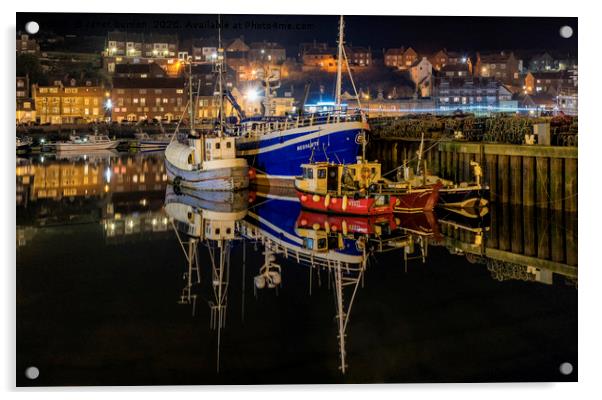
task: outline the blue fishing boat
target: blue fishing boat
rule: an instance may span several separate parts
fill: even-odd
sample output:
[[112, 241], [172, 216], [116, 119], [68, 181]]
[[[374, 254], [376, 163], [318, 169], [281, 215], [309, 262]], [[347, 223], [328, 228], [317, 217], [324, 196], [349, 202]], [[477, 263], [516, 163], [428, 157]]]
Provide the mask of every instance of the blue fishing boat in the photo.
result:
[[[370, 129], [365, 116], [360, 112], [361, 106], [344, 49], [344, 24], [342, 16], [339, 23], [337, 69], [335, 99], [332, 109], [324, 113], [308, 114], [278, 118], [270, 115], [270, 89], [273, 85], [271, 79], [266, 79], [264, 107], [268, 114], [259, 120], [243, 120], [236, 133], [237, 155], [245, 158], [254, 172], [256, 181], [259, 185], [280, 186], [293, 186], [295, 176], [301, 175], [301, 164], [311, 161], [327, 161], [341, 163], [354, 163], [365, 134]], [[343, 62], [354, 90], [358, 107], [355, 111], [349, 108], [343, 103], [342, 92], [342, 84]]]
[[337, 113], [319, 114], [293, 118], [275, 119], [264, 121], [254, 121], [244, 122], [243, 126], [246, 133], [238, 137], [236, 141], [238, 156], [246, 158], [250, 167], [255, 169], [258, 184], [267, 183], [274, 186], [292, 186], [294, 177], [302, 174], [301, 165], [311, 159], [315, 161], [333, 161], [339, 163], [352, 163], [356, 161], [362, 137], [369, 127], [360, 114], [348, 114], [344, 112]]

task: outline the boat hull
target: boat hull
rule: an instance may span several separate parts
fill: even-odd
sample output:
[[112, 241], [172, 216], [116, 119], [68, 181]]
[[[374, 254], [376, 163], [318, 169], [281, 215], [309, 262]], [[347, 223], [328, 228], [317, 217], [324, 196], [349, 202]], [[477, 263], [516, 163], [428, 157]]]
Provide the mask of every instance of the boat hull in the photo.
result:
[[303, 127], [279, 131], [263, 135], [259, 137], [242, 137], [237, 140], [237, 155], [246, 158], [250, 167], [256, 169], [256, 183], [260, 185], [294, 187], [294, 177], [301, 174], [301, 164], [308, 162], [312, 157], [314, 161], [334, 161], [342, 163], [355, 163], [360, 148], [358, 135], [369, 128], [367, 123], [353, 121]]
[[194, 190], [215, 191], [233, 191], [246, 189], [249, 185], [248, 166], [238, 166], [218, 168], [206, 170], [194, 170], [190, 171], [177, 168], [165, 159], [166, 170], [169, 182], [175, 185]]
[[111, 141], [104, 143], [83, 143], [79, 144], [63, 143], [57, 143], [53, 145], [53, 146], [57, 152], [78, 151], [102, 150], [113, 149], [117, 148], [120, 141]]
[[437, 204], [439, 199], [439, 193], [441, 184], [437, 184], [432, 187], [420, 189], [413, 189], [405, 193], [396, 194], [399, 200], [398, 204], [395, 207], [395, 211], [400, 212], [418, 212], [433, 211]]
[[178, 188], [171, 185], [167, 185], [165, 197], [165, 204], [176, 203], [180, 203], [200, 209], [208, 210], [216, 212], [238, 212], [246, 210], [248, 206], [248, 191], [243, 190], [234, 192], [218, 191], [196, 191], [184, 188]]
[[386, 195], [375, 195], [354, 199], [354, 197], [321, 195], [304, 192], [297, 188], [297, 195], [303, 208], [316, 211], [333, 213], [338, 214], [367, 215], [379, 215], [392, 213], [395, 207], [398, 197]]
[[396, 229], [397, 225], [394, 217], [392, 213], [375, 216], [356, 216], [332, 215], [307, 211], [301, 211], [297, 220], [297, 228], [306, 228], [328, 230], [335, 233], [340, 232], [345, 235], [350, 234], [372, 235], [377, 233], [377, 226], [380, 234], [385, 226], [388, 233]]
[[486, 207], [489, 202], [489, 188], [486, 187], [469, 186], [465, 188], [443, 188], [439, 190], [439, 206], [447, 208], [479, 208]]

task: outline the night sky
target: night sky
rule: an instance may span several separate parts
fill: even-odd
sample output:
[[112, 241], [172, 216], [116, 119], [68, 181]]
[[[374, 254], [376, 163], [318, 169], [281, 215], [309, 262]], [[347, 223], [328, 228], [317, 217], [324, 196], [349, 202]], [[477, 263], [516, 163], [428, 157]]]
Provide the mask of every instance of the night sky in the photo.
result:
[[[545, 50], [577, 54], [577, 18], [523, 17], [446, 17], [412, 16], [346, 16], [346, 42], [354, 45], [371, 46], [373, 50], [392, 47], [411, 46], [420, 52], [430, 52], [442, 48], [468, 52], [506, 49], [519, 50]], [[21, 30], [27, 21], [37, 21], [41, 27], [40, 35], [48, 29], [58, 34], [95, 35], [104, 36], [107, 31], [118, 30], [133, 32], [178, 33], [180, 38], [217, 36], [217, 15], [201, 14], [188, 15], [182, 14], [34, 13], [17, 13], [17, 30]], [[223, 37], [230, 38], [244, 35], [245, 41], [279, 41], [290, 51], [296, 51], [300, 42], [327, 41], [332, 45], [336, 43], [338, 16], [322, 15], [221, 15], [224, 26]], [[565, 25], [572, 26], [574, 33], [570, 39], [561, 38], [558, 30]]]

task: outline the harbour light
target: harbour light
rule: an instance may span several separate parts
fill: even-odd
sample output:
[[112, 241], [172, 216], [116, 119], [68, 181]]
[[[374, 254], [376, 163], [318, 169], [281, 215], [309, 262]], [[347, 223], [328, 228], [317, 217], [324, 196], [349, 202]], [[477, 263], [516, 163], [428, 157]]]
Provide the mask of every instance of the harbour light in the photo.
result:
[[259, 96], [257, 89], [248, 89], [246, 93], [246, 98], [251, 101], [257, 100]]

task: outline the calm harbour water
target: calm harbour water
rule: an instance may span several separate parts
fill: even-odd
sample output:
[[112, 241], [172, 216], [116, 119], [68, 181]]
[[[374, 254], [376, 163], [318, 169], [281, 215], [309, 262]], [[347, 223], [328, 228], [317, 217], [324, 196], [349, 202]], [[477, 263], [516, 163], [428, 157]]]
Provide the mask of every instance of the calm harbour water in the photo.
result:
[[[99, 154], [73, 157], [37, 156], [17, 159], [17, 385], [22, 386], [87, 385], [466, 382], [513, 381], [575, 381], [577, 376], [577, 215], [494, 205], [482, 219], [437, 210], [436, 214], [375, 219], [329, 217], [302, 211], [289, 192], [255, 189], [241, 194], [232, 208], [187, 193], [177, 194], [168, 187], [161, 154]], [[191, 237], [198, 255], [190, 270], [185, 253]], [[23, 372], [31, 365], [41, 370], [37, 380], [28, 380]], [[575, 369], [568, 377], [558, 371], [562, 362], [570, 362]]]

